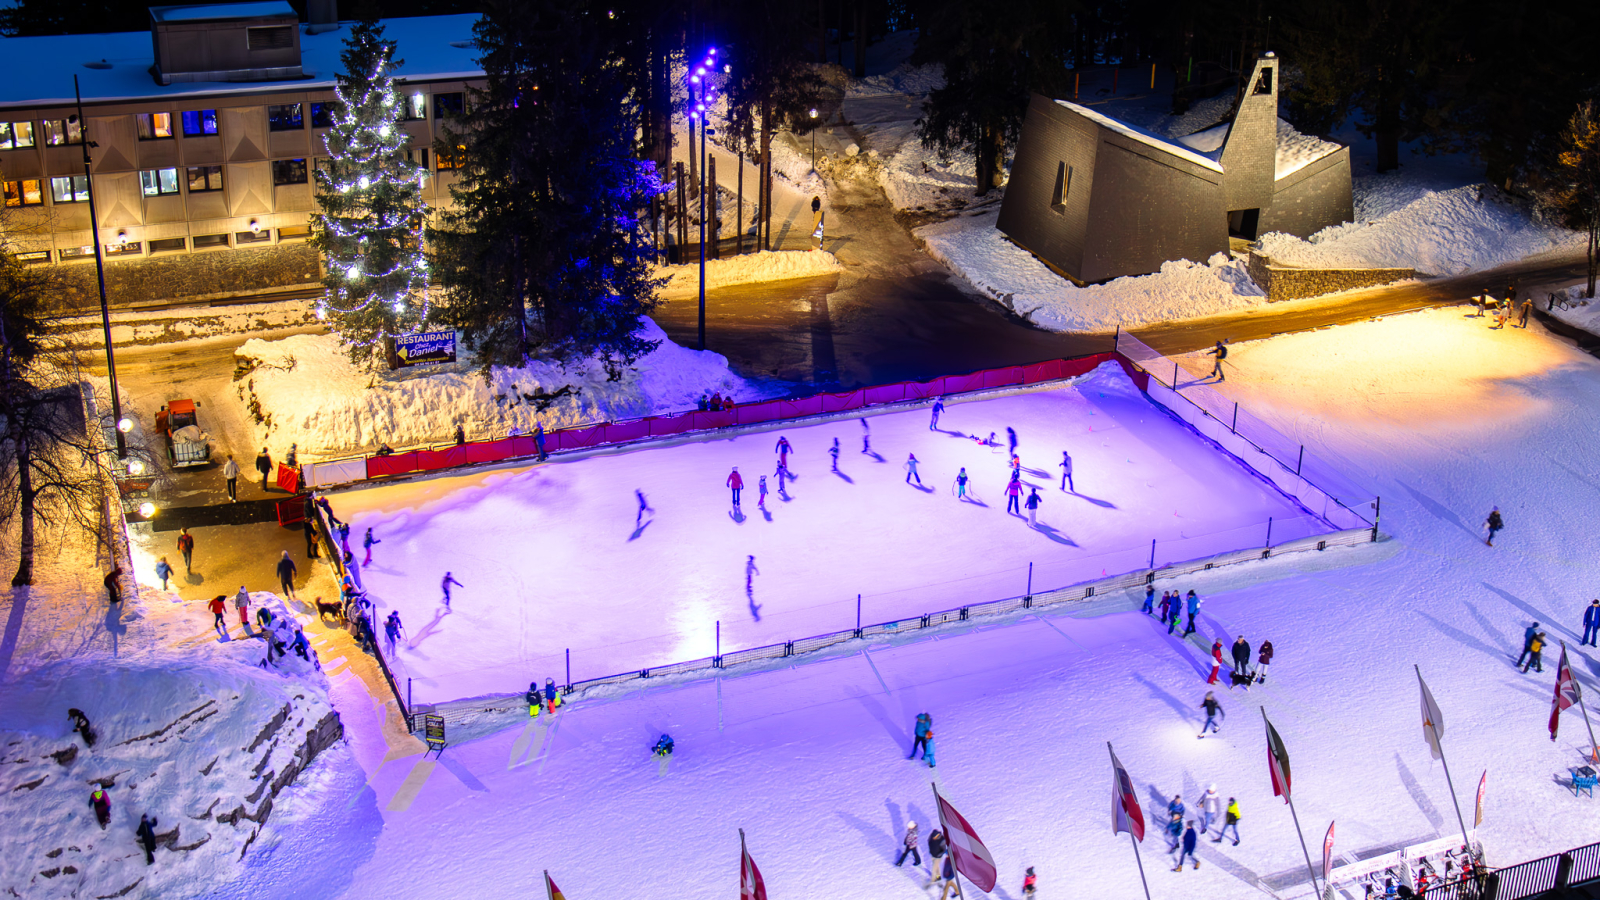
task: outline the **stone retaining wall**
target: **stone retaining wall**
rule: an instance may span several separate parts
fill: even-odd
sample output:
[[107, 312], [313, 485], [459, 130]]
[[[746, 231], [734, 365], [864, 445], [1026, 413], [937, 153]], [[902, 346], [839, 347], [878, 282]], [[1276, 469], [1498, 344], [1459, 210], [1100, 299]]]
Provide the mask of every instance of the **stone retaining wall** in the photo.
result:
[[1250, 276], [1266, 292], [1269, 302], [1309, 298], [1349, 290], [1379, 286], [1418, 277], [1415, 270], [1402, 268], [1332, 269], [1316, 269], [1279, 266], [1255, 251], [1250, 251], [1247, 267]]
[[[127, 260], [107, 259], [105, 265], [107, 295], [110, 306], [116, 308], [164, 301], [213, 299], [316, 286], [321, 276], [319, 253], [306, 241], [293, 241], [269, 247], [168, 254]], [[55, 265], [63, 283], [62, 293], [74, 307], [98, 307], [99, 299], [96, 269], [92, 261]]]

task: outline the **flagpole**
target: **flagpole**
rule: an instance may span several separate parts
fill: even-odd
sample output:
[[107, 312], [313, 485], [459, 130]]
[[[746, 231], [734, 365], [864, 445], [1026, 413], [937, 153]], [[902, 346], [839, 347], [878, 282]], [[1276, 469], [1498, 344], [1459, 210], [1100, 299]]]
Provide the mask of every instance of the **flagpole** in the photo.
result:
[[[1319, 896], [1323, 893], [1310, 859], [1309, 853], [1297, 815], [1290, 791], [1285, 790], [1283, 795], [1291, 811], [1291, 815], [1295, 826], [1297, 837], [1301, 845], [1307, 869], [1313, 883], [1314, 894]], [[1263, 704], [1260, 708], [1264, 721], [1270, 730], [1270, 722], [1267, 718]]]
[[[962, 890], [959, 871], [954, 864], [954, 844], [950, 839], [948, 833], [944, 834], [946, 841], [958, 896], [964, 898]], [[937, 787], [937, 782], [929, 782], [935, 796], [935, 811], [943, 828], [943, 817], [938, 813], [941, 809], [940, 798]], [[936, 877], [943, 875], [939, 872], [935, 872]]]
[[554, 900], [553, 894], [551, 892], [551, 881], [548, 874], [548, 870], [543, 870], [544, 880], [547, 891], [547, 900]]
[[[1146, 900], [1150, 900], [1150, 894], [1147, 881], [1138, 847], [1138, 841], [1130, 828], [1128, 832], [1133, 849]], [[1113, 764], [1114, 772], [1117, 767], [1113, 749], [1111, 744], [1108, 740], [1108, 753], [1110, 753]]]
[[[1591, 741], [1591, 761], [1600, 763], [1600, 743], [1596, 743], [1592, 726], [1583, 699], [1581, 686], [1573, 676], [1573, 686]], [[1563, 659], [1566, 659], [1566, 649], [1564, 641], [1562, 641]], [[1558, 680], [1560, 676], [1558, 672]]]
[[[1450, 774], [1447, 761], [1435, 723], [1430, 721], [1426, 723], [1433, 736], [1433, 745], [1439, 749], [1439, 756], [1447, 781], [1447, 785], [1451, 794], [1453, 804], [1463, 836], [1465, 847], [1471, 852], [1471, 840], [1468, 834], [1459, 806], [1459, 802], [1453, 787], [1453, 780]], [[1419, 685], [1425, 685], [1420, 674], [1420, 666], [1413, 664], [1419, 679]]]

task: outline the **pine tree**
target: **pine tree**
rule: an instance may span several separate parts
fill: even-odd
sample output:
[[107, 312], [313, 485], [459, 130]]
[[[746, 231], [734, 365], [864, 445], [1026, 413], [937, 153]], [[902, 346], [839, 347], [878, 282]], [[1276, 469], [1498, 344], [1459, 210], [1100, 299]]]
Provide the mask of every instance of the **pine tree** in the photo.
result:
[[562, 361], [598, 353], [613, 374], [655, 346], [637, 337], [640, 316], [652, 310], [659, 281], [650, 274], [654, 250], [639, 217], [649, 198], [663, 189], [652, 163], [633, 158], [637, 110], [617, 53], [619, 24], [595, 3], [557, 0], [489, 0], [474, 31], [486, 82], [483, 90], [471, 90], [466, 113], [447, 122], [437, 151], [458, 156], [460, 181], [450, 188], [454, 203], [429, 232], [437, 282], [443, 291], [437, 318], [459, 329], [486, 373], [494, 365], [516, 366], [535, 356]]
[[316, 172], [317, 198], [321, 213], [314, 216], [314, 243], [326, 258], [325, 294], [317, 312], [330, 320], [353, 361], [370, 363], [382, 357], [384, 339], [416, 329], [428, 318], [428, 274], [419, 236], [426, 209], [421, 193], [425, 169], [406, 157], [409, 137], [400, 123], [404, 104], [394, 85], [394, 73], [404, 62], [393, 57], [395, 46], [383, 40], [383, 26], [372, 19], [353, 24], [342, 58], [346, 71], [339, 75], [333, 121], [325, 139], [329, 157], [327, 169]]
[[1600, 274], [1600, 106], [1591, 100], [1579, 105], [1560, 138], [1559, 145], [1544, 177], [1535, 181], [1534, 194], [1539, 206], [1571, 227], [1587, 234], [1587, 283], [1585, 297], [1595, 297], [1597, 278]]

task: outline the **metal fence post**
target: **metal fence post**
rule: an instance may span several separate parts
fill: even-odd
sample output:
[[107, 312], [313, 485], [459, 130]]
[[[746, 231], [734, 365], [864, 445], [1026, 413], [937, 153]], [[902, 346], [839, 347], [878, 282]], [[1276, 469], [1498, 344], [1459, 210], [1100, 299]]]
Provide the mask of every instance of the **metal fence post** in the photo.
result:
[[1152, 538], [1151, 546], [1151, 550], [1149, 568], [1153, 570], [1154, 568], [1155, 560], [1156, 540]]
[[572, 688], [572, 684], [570, 660], [570, 648], [565, 649], [566, 674], [567, 692], [570, 693]]
[[1178, 363], [1174, 360], [1174, 373], [1172, 381], [1172, 387], [1175, 392], [1177, 390], [1178, 374]]
[[1270, 542], [1273, 518], [1274, 517], [1269, 516], [1266, 533], [1266, 540], [1265, 545], [1267, 549], [1270, 549], [1271, 544]]
[[1304, 450], [1304, 445], [1302, 444], [1299, 450], [1299, 456], [1297, 460], [1296, 473], [1298, 477], [1301, 473], [1301, 469], [1303, 464]]
[[414, 708], [412, 697], [412, 678], [408, 676], [407, 683], [407, 703], [406, 701], [407, 714], [406, 718], [408, 727], [408, 732], [413, 728], [410, 710]]
[[1237, 433], [1238, 402], [1236, 401], [1234, 404], [1232, 420], [1232, 424], [1230, 426], [1230, 430]]
[[860, 638], [862, 635], [862, 599], [861, 594], [858, 593], [857, 601], [855, 637]]
[[1025, 599], [1031, 600], [1032, 595], [1031, 586], [1033, 568], [1033, 564], [1031, 561], [1028, 566], [1027, 587], [1025, 595]]

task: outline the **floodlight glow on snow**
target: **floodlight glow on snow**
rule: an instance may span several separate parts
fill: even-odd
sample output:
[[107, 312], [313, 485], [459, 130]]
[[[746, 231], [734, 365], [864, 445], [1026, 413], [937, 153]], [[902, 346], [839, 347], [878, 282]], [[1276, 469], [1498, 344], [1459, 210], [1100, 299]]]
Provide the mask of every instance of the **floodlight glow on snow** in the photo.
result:
[[147, 501], [139, 504], [138, 511], [141, 516], [147, 519], [153, 517], [157, 510], [154, 503]]
[[131, 432], [134, 423], [129, 417], [122, 417], [117, 423], [117, 430], [125, 434]]

